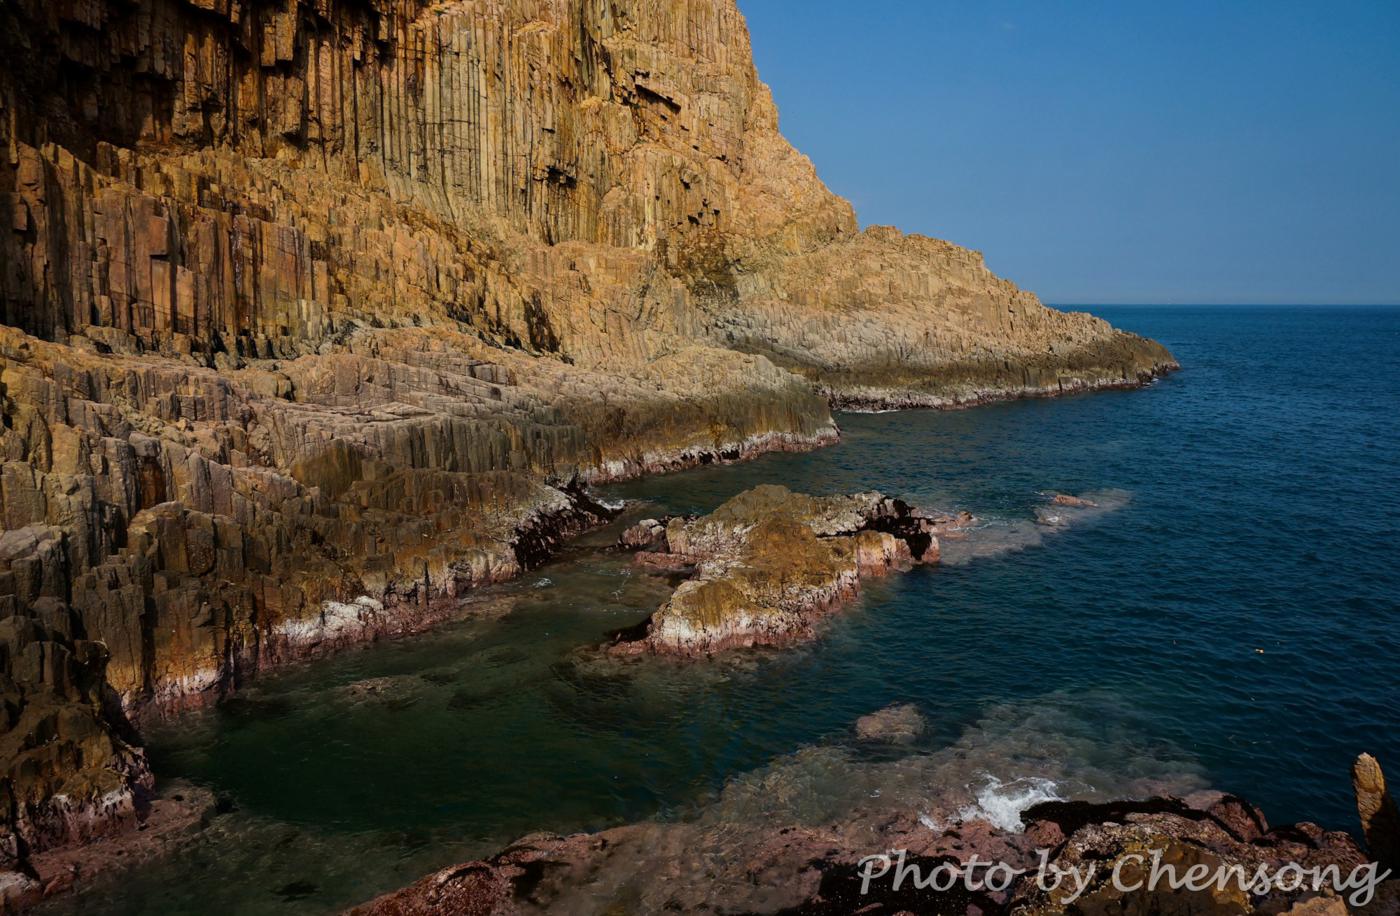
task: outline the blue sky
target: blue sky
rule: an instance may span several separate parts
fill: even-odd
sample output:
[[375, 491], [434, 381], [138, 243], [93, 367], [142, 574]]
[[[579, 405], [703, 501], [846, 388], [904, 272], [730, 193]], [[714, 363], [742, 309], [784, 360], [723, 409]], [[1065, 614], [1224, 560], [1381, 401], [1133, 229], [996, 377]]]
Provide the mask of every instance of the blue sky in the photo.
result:
[[863, 224], [892, 224], [983, 250], [991, 268], [1054, 303], [1400, 303], [1400, 0], [1368, 2], [924, 2], [920, 0], [738, 0], [752, 33], [759, 74], [773, 89], [787, 137], [812, 158], [827, 185], [853, 202]]

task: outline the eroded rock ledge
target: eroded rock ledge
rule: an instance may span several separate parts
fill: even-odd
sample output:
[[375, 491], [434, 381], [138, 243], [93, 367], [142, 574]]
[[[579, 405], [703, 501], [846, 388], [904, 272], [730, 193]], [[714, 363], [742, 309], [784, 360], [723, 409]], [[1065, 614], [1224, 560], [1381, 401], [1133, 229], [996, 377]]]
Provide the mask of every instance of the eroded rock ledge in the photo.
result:
[[[478, 916], [555, 912], [582, 913], [734, 912], [824, 916], [853, 913], [930, 913], [990, 916], [1056, 916], [1111, 913], [1330, 916], [1363, 913], [1390, 916], [1400, 905], [1400, 880], [1377, 881], [1370, 894], [1358, 894], [1369, 872], [1382, 879], [1386, 875], [1348, 833], [1326, 831], [1310, 823], [1270, 827], [1262, 811], [1239, 797], [1200, 791], [1185, 798], [1161, 797], [1100, 803], [1049, 800], [1021, 812], [1021, 829], [1007, 830], [978, 819], [943, 827], [912, 816], [857, 811], [846, 821], [820, 826], [696, 822], [632, 824], [592, 834], [527, 836], [490, 859], [450, 867], [350, 911], [360, 916], [471, 914]], [[980, 860], [979, 881], [994, 861], [1024, 873], [1010, 876], [1004, 889], [968, 888], [963, 881], [929, 881], [935, 869], [964, 868]], [[1226, 868], [1227, 881], [1202, 889], [1148, 883], [1154, 858], [1184, 877], [1193, 866], [1214, 877]], [[1233, 867], [1253, 877], [1261, 867], [1280, 880], [1266, 891], [1245, 890], [1228, 878]], [[1036, 884], [1042, 854], [1065, 875], [1077, 868], [1087, 880], [1065, 878], [1053, 889]], [[1324, 877], [1319, 888], [1280, 869], [1289, 864]], [[887, 870], [862, 860], [881, 853], [892, 856]], [[897, 886], [894, 879], [900, 866], [917, 870], [922, 887], [909, 872]]]
[[686, 656], [706, 655], [730, 648], [781, 644], [811, 637], [820, 618], [855, 596], [861, 578], [916, 564], [938, 562], [938, 532], [965, 523], [965, 519], [928, 515], [902, 501], [874, 492], [845, 496], [812, 497], [777, 485], [762, 485], [734, 496], [710, 514], [696, 519], [644, 520], [623, 534], [623, 546], [647, 546], [637, 557], [638, 562], [694, 572], [644, 625], [618, 633], [610, 650], [617, 654], [651, 653]]

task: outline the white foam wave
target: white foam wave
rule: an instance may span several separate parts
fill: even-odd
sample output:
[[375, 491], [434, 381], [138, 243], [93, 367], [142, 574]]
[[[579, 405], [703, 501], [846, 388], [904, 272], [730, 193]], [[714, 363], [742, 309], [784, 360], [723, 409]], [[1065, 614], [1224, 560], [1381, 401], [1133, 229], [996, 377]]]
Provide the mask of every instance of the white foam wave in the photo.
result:
[[1004, 831], [1019, 832], [1025, 828], [1020, 815], [1034, 805], [1048, 801], [1063, 801], [1055, 781], [1041, 777], [1022, 777], [1006, 782], [988, 774], [980, 786], [970, 788], [974, 791], [975, 802], [960, 809], [957, 814], [958, 821], [983, 820]]

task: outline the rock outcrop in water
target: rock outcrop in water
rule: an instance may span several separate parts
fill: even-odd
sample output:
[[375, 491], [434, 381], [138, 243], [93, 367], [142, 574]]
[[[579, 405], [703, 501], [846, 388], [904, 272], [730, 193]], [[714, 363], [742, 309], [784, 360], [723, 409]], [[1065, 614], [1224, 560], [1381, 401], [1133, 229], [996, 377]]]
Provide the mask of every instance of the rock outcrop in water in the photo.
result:
[[[664, 550], [642, 553], [638, 559], [671, 567], [693, 569], [693, 573], [641, 629], [620, 633], [612, 651], [624, 654], [642, 651], [685, 656], [705, 655], [731, 648], [781, 644], [812, 636], [819, 618], [855, 595], [861, 578], [916, 563], [937, 562], [939, 548], [936, 531], [941, 520], [929, 517], [900, 500], [874, 492], [845, 496], [811, 497], [777, 485], [762, 485], [734, 496], [710, 514], [697, 519], [672, 518], [664, 529]], [[624, 535], [624, 541], [637, 541], [656, 529], [644, 521]]]
[[[830, 406], [938, 405], [1140, 383], [1175, 365], [1165, 349], [1086, 315], [1056, 312], [987, 270], [980, 255], [938, 240], [865, 229], [778, 132], [775, 106], [753, 68], [745, 25], [732, 0], [460, 0], [17, 0], [0, 5], [0, 509], [0, 616], [20, 619], [3, 632], [9, 740], [27, 751], [57, 738], [111, 746], [55, 765], [75, 778], [62, 804], [101, 818], [111, 791], [135, 795], [146, 777], [115, 728], [116, 715], [203, 702], [264, 665], [432, 622], [461, 589], [513, 575], [600, 513], [571, 481], [599, 480], [835, 440]], [[16, 660], [61, 648], [97, 680], [77, 688]], [[59, 837], [11, 810], [0, 815], [6, 848], [49, 843]], [[6, 766], [6, 792], [42, 806], [58, 779]]]
[[646, 653], [687, 657], [706, 656], [732, 648], [781, 645], [813, 637], [822, 618], [857, 594], [860, 580], [896, 568], [941, 561], [940, 536], [949, 540], [952, 562], [963, 563], [1041, 544], [1047, 536], [1122, 507], [1130, 497], [1123, 491], [1104, 491], [1091, 495], [1054, 494], [1035, 510], [1035, 520], [1013, 520], [994, 527], [965, 512], [933, 515], [877, 492], [817, 498], [776, 485], [763, 485], [736, 495], [707, 516], [695, 518], [644, 519], [625, 530], [618, 546], [635, 551], [638, 564], [687, 576], [665, 604], [642, 624], [615, 632], [610, 652], [619, 656]]

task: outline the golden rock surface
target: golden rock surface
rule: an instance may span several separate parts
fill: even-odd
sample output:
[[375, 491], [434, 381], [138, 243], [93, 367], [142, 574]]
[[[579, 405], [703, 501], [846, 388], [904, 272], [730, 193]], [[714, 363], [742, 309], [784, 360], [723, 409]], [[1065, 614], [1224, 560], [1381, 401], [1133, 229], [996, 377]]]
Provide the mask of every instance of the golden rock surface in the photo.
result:
[[[36, 620], [23, 639], [82, 657], [113, 702], [29, 676], [13, 651], [0, 653], [0, 685], [20, 746], [89, 742], [88, 713], [31, 724], [23, 709], [74, 700], [97, 716], [171, 708], [211, 699], [266, 664], [432, 623], [462, 588], [511, 576], [599, 513], [572, 481], [602, 480], [834, 440], [830, 406], [940, 405], [1142, 382], [1174, 365], [1165, 349], [1086, 315], [1056, 312], [987, 270], [980, 255], [945, 242], [859, 224], [779, 132], [776, 107], [754, 69], [746, 26], [733, 0], [141, 0], [13, 0], [0, 5], [0, 509], [0, 616]], [[143, 780], [120, 741], [80, 765]], [[23, 789], [29, 824], [43, 819], [48, 791]], [[41, 785], [12, 765], [3, 779]]]

